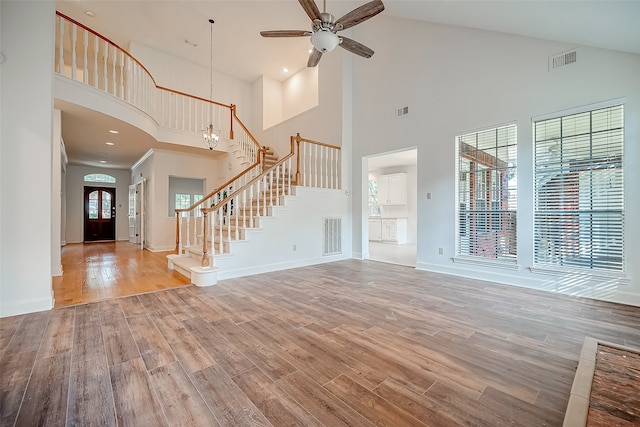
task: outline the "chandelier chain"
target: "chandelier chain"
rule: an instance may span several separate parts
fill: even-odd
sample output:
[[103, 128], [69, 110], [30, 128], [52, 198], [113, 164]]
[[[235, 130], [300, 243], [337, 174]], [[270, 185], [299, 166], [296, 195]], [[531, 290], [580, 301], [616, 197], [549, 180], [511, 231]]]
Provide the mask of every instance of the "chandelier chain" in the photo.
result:
[[214, 128], [213, 121], [214, 112], [213, 93], [214, 78], [213, 57], [213, 25], [215, 21], [213, 19], [209, 19], [210, 27], [210, 93], [209, 112], [211, 121], [208, 127], [202, 130], [203, 141], [206, 147], [212, 150], [217, 146], [220, 138], [220, 131]]
[[215, 21], [213, 19], [209, 19], [210, 24], [210, 101], [213, 101], [213, 80], [214, 76], [213, 67], [213, 25]]

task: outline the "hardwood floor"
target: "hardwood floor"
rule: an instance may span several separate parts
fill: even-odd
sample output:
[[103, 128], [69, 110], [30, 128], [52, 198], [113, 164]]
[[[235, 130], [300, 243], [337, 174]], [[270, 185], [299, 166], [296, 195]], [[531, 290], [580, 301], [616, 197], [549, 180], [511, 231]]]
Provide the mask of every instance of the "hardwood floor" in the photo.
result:
[[281, 426], [285, 425], [326, 426], [561, 426], [583, 339], [587, 336], [636, 347], [640, 347], [640, 308], [602, 302], [420, 271], [412, 268], [369, 261], [350, 260], [222, 281], [210, 288], [183, 287], [0, 319], [0, 425], [201, 426]]
[[171, 252], [154, 252], [140, 250], [140, 245], [119, 241], [118, 242], [82, 243], [69, 244], [63, 247], [62, 256], [63, 275], [52, 279], [56, 308], [83, 303], [165, 289], [189, 284], [189, 279], [172, 270], [168, 270], [166, 255]]

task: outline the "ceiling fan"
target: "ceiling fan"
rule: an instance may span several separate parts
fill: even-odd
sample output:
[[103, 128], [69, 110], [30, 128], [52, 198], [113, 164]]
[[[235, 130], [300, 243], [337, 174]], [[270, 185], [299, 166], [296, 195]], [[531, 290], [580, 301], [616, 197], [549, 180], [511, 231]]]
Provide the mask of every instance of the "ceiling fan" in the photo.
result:
[[302, 7], [312, 21], [312, 31], [296, 30], [285, 30], [263, 31], [259, 33], [264, 37], [298, 37], [309, 36], [314, 47], [307, 62], [307, 67], [315, 67], [321, 59], [323, 53], [331, 52], [337, 45], [355, 54], [368, 59], [374, 54], [373, 50], [362, 44], [349, 38], [336, 35], [338, 31], [350, 28], [378, 14], [384, 10], [384, 6], [381, 0], [373, 0], [355, 9], [336, 20], [332, 14], [326, 12], [326, 0], [324, 0], [323, 6], [324, 12], [320, 12], [314, 0], [298, 0]]

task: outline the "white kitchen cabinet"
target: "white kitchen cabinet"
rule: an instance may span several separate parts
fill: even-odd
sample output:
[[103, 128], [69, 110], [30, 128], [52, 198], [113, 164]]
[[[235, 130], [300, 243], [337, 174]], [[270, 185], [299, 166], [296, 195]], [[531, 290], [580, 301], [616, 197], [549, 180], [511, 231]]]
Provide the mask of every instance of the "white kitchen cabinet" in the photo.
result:
[[407, 218], [369, 218], [369, 241], [375, 241], [390, 242], [402, 244], [407, 243]]
[[393, 174], [381, 175], [378, 179], [378, 202], [382, 205], [401, 205], [406, 204], [407, 185], [406, 178], [406, 173], [397, 173]]
[[381, 237], [382, 241], [394, 242], [401, 244], [407, 243], [407, 218], [383, 218], [381, 226]]
[[378, 218], [370, 218], [369, 221], [369, 240], [374, 241], [381, 241], [382, 239], [382, 220]]

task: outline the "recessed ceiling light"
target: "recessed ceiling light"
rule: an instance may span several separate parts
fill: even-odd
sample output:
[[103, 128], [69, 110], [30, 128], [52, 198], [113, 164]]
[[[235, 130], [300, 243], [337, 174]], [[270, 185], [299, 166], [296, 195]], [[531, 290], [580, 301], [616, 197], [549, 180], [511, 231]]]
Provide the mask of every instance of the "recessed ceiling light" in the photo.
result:
[[288, 71], [288, 68], [283, 68], [283, 72], [288, 73], [289, 69]]
[[92, 18], [96, 16], [95, 13], [89, 10], [88, 10], [84, 12], [86, 13], [85, 14], [90, 17], [92, 17]]
[[312, 53], [313, 49], [309, 49], [308, 52], [310, 55]]
[[116, 145], [112, 142], [105, 142], [105, 144], [111, 146]]
[[100, 160], [99, 162], [104, 164], [108, 162], [105, 160]]
[[110, 130], [108, 132], [113, 134], [117, 134], [120, 132], [116, 130]]

